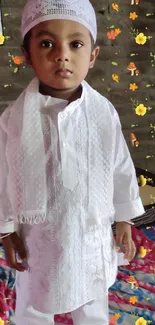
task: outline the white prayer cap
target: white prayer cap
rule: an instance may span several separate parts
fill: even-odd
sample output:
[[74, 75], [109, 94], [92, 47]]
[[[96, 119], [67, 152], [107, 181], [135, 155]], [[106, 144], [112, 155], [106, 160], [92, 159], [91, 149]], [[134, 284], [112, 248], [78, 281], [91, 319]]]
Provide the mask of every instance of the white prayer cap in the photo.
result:
[[90, 32], [95, 42], [97, 38], [97, 23], [96, 18], [95, 11], [89, 0], [27, 0], [27, 2], [23, 12], [22, 18], [21, 31], [22, 35], [22, 39], [24, 39], [25, 35], [35, 26], [42, 22], [50, 20], [58, 19], [62, 19], [74, 21], [79, 23], [85, 26]]

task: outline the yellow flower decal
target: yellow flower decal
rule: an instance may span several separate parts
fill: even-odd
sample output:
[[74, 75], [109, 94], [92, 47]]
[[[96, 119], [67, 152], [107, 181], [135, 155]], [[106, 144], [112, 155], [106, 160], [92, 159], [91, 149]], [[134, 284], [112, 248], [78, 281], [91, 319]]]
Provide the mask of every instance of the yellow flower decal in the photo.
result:
[[136, 43], [140, 45], [144, 45], [146, 43], [147, 39], [147, 37], [143, 34], [145, 33], [141, 33], [137, 35], [135, 39]]
[[0, 319], [0, 325], [5, 325], [5, 323], [3, 319], [1, 317]]
[[119, 10], [119, 5], [115, 3], [112, 3], [112, 8], [116, 11], [118, 12]]
[[139, 178], [139, 183], [140, 187], [142, 187], [146, 186], [147, 182], [147, 179], [143, 176], [145, 175], [140, 175]]
[[131, 83], [130, 86], [130, 90], [132, 91], [134, 91], [139, 88], [138, 87], [136, 84], [137, 83]]
[[144, 258], [146, 256], [147, 252], [147, 250], [142, 246], [140, 246], [139, 251], [139, 256], [140, 254], [141, 258]]
[[134, 305], [134, 304], [138, 302], [138, 300], [136, 296], [132, 296], [132, 298], [131, 296], [129, 302]]
[[118, 75], [116, 74], [112, 74], [112, 78], [115, 82], [119, 83], [120, 79]]
[[120, 313], [116, 313], [118, 314], [115, 314], [115, 319], [117, 320], [121, 317]]
[[136, 114], [140, 116], [144, 116], [146, 114], [147, 110], [147, 108], [142, 104], [141, 104], [137, 106], [135, 110]]
[[140, 317], [135, 323], [135, 325], [147, 325], [147, 321], [142, 317]]
[[0, 33], [0, 45], [4, 44], [4, 40], [5, 40], [4, 36]]
[[135, 12], [131, 12], [129, 18], [133, 20], [137, 19], [138, 17], [137, 13]]

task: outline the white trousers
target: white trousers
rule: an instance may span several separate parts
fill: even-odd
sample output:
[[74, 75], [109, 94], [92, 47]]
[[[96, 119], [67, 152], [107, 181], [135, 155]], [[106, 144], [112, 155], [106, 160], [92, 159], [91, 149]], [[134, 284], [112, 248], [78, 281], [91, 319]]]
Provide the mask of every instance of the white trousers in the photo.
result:
[[[72, 312], [72, 316], [74, 324], [75, 325], [108, 325], [109, 323], [108, 306], [108, 295], [101, 300], [97, 300], [93, 301], [83, 306]], [[17, 306], [16, 317], [16, 325], [54, 325], [54, 315], [52, 314], [44, 314], [36, 310], [30, 306], [22, 313], [24, 314], [21, 313], [20, 306]]]

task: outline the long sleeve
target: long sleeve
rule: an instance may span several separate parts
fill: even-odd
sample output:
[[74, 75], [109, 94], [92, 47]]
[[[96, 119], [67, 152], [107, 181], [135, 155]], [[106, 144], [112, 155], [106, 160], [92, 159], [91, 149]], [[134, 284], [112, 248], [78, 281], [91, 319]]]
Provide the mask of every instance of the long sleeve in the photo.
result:
[[17, 231], [17, 226], [14, 221], [13, 218], [13, 213], [11, 207], [11, 205], [7, 191], [7, 186], [8, 168], [6, 156], [6, 148], [7, 134], [3, 129], [1, 126], [1, 122], [0, 125], [0, 233], [5, 233]]
[[126, 221], [134, 218], [141, 215], [145, 212], [142, 203], [141, 199], [139, 195], [139, 189], [138, 185], [134, 166], [126, 143], [123, 135], [120, 123], [118, 116], [116, 116], [115, 140], [115, 159], [114, 182], [114, 197], [115, 217], [115, 221]]

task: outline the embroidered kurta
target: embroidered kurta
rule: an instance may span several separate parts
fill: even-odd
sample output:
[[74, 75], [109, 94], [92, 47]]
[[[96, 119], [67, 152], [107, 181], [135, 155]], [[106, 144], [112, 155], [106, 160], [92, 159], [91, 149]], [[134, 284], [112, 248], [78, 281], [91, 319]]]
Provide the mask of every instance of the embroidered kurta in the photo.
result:
[[[88, 138], [90, 122], [82, 118], [85, 109], [92, 109], [82, 104], [85, 99], [86, 86], [83, 82], [83, 94], [81, 98], [69, 105], [64, 101], [39, 94], [42, 103], [41, 118], [46, 159], [47, 197], [47, 217], [44, 223], [34, 224], [21, 224], [19, 229], [24, 239], [28, 253], [28, 262], [30, 270], [27, 274], [27, 281], [23, 283], [23, 274], [17, 274], [17, 283], [19, 299], [23, 300], [23, 304], [28, 302], [37, 310], [48, 313], [60, 313], [72, 311], [87, 302], [102, 297], [115, 280], [117, 272], [117, 253], [115, 248], [111, 225], [114, 220], [119, 221], [128, 220], [144, 213], [140, 198], [134, 168], [130, 155], [123, 137], [118, 116], [110, 103], [104, 97], [105, 107], [109, 106], [109, 112], [105, 109], [105, 121], [110, 114], [113, 121], [113, 130], [109, 133], [106, 129], [102, 131], [105, 138], [111, 134], [114, 145], [114, 155], [115, 159], [109, 174], [108, 166], [104, 178], [112, 178], [113, 204], [111, 214], [102, 220], [100, 215], [95, 216], [96, 223], [94, 226], [94, 217], [92, 212], [92, 222], [88, 217], [89, 211], [93, 212], [89, 198], [89, 191], [93, 189], [94, 199], [97, 192], [95, 181], [90, 187], [89, 169], [88, 165], [89, 143]], [[13, 220], [4, 223], [4, 216], [11, 215], [11, 208], [4, 177], [7, 173], [5, 159], [5, 148], [7, 140], [4, 130], [0, 129], [0, 159], [2, 160], [0, 194], [1, 217], [0, 232], [6, 232], [15, 230], [17, 226]], [[89, 221], [89, 227], [85, 227], [85, 220]], [[81, 129], [76, 126], [82, 121]], [[70, 124], [69, 135], [68, 132], [68, 124]], [[100, 171], [102, 166], [98, 166]], [[109, 151], [113, 149], [109, 147]]]

